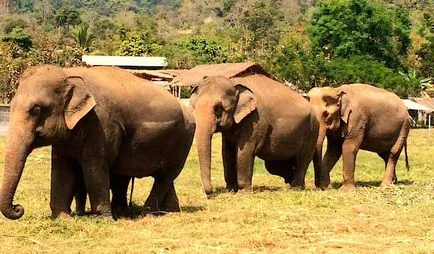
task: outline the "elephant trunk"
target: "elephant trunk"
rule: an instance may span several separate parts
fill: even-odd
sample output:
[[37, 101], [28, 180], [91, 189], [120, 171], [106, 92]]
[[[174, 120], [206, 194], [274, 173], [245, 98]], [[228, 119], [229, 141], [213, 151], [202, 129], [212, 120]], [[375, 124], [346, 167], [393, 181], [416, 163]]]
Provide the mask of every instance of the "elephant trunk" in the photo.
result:
[[211, 146], [212, 142], [211, 142], [213, 134], [216, 129], [215, 125], [213, 121], [214, 117], [197, 117], [197, 144], [201, 174], [201, 177], [205, 193], [208, 195], [212, 194], [213, 190], [211, 182]]
[[[7, 136], [7, 147], [5, 157], [4, 173], [2, 187], [0, 193], [0, 209], [3, 215], [8, 218], [14, 220], [21, 218], [24, 213], [24, 208], [18, 204], [13, 206], [13, 200], [18, 184], [20, 180], [27, 157], [31, 151], [31, 145], [33, 138], [27, 134], [18, 128], [10, 129]], [[12, 122], [10, 126], [15, 126]]]
[[313, 160], [314, 166], [315, 181], [315, 185], [317, 188], [321, 188], [322, 182], [324, 175], [322, 161], [322, 151], [323, 145], [326, 135], [326, 126], [320, 126], [319, 131], [319, 133], [317, 141]]

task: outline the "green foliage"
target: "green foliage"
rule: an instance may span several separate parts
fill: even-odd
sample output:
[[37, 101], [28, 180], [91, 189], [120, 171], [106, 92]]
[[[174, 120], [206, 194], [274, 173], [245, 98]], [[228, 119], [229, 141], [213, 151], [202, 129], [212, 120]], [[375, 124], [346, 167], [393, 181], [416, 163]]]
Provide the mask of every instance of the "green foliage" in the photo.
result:
[[274, 59], [273, 64], [274, 68], [272, 70], [278, 77], [287, 81], [297, 86], [298, 88], [307, 92], [313, 87], [323, 85], [321, 77], [321, 73], [324, 68], [325, 62], [323, 54], [314, 52], [309, 48], [304, 46], [303, 43], [304, 38], [300, 37], [292, 36], [282, 45], [282, 49], [272, 58]]
[[383, 64], [369, 57], [361, 56], [357, 56], [349, 59], [336, 58], [326, 63], [322, 73], [327, 85], [336, 86], [352, 83], [366, 83], [381, 87], [392, 91], [402, 97], [413, 96], [417, 96], [421, 89], [417, 80], [411, 79], [407, 79], [394, 70], [387, 67]]
[[54, 16], [55, 26], [60, 27], [66, 29], [70, 26], [73, 25], [77, 25], [81, 22], [80, 18], [80, 14], [77, 9], [74, 8], [69, 6], [67, 6], [59, 9], [55, 12]]
[[427, 77], [433, 77], [434, 79], [434, 36], [430, 37], [427, 43], [425, 43], [419, 51], [418, 54], [421, 59], [422, 66], [420, 69], [421, 75]]
[[214, 38], [206, 38], [202, 36], [196, 36], [192, 37], [186, 38], [177, 42], [178, 49], [189, 51], [196, 59], [196, 64], [219, 63], [226, 62], [227, 58], [227, 47], [224, 42], [218, 39]]
[[253, 58], [256, 56], [263, 56], [268, 54], [268, 51], [272, 50], [279, 42], [280, 30], [278, 23], [282, 18], [282, 15], [278, 8], [276, 8], [274, 1], [259, 0], [255, 2], [252, 8], [245, 10], [239, 21], [239, 24], [241, 28], [241, 41], [245, 46], [245, 50], [252, 53]]
[[154, 53], [159, 51], [160, 47], [156, 38], [152, 34], [145, 32], [134, 31], [127, 33], [125, 38], [120, 45], [118, 52], [117, 50], [117, 55], [126, 56], [144, 56], [153, 55]]
[[90, 32], [89, 28], [90, 27], [86, 24], [82, 25], [77, 26], [71, 35], [73, 38], [75, 42], [84, 52], [89, 50], [91, 46], [94, 39], [95, 39], [94, 35]]
[[3, 28], [3, 32], [4, 34], [8, 34], [12, 32], [14, 28], [19, 28], [23, 29], [27, 27], [28, 25], [26, 21], [20, 18], [16, 19], [7, 19], [4, 23]]
[[400, 66], [400, 58], [405, 55], [410, 42], [409, 34], [410, 26], [407, 12], [399, 8], [387, 8], [383, 5], [371, 3], [367, 0], [325, 0], [320, 3], [313, 16], [312, 21], [308, 28], [311, 39], [314, 46], [321, 49], [328, 57], [349, 57], [359, 55], [368, 55], [381, 62], [385, 62], [387, 66], [394, 68]]
[[10, 42], [17, 46], [21, 48], [22, 50], [27, 51], [32, 47], [33, 42], [31, 36], [25, 32], [22, 28], [18, 27], [14, 27], [13, 30], [2, 38], [2, 41], [6, 42]]

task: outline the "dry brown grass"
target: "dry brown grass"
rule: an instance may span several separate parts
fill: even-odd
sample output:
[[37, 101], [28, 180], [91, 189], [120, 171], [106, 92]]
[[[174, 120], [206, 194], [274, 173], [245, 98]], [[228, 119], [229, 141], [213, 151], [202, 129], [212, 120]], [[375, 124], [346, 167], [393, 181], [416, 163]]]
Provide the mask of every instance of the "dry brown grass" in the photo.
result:
[[[50, 149], [46, 148], [35, 151], [28, 160], [15, 200], [26, 208], [26, 214], [17, 222], [0, 218], [0, 253], [22, 252], [79, 253], [169, 253], [244, 253], [265, 252], [270, 253], [307, 252], [370, 253], [374, 252], [407, 253], [434, 253], [434, 131], [422, 130], [412, 130], [409, 140], [410, 172], [406, 171], [401, 159], [397, 171], [400, 184], [386, 188], [378, 188], [384, 172], [383, 163], [375, 154], [364, 152], [359, 153], [356, 175], [359, 187], [354, 191], [344, 191], [336, 190], [318, 191], [313, 188], [312, 168], [307, 178], [307, 190], [297, 191], [289, 189], [280, 178], [272, 176], [265, 171], [261, 159], [256, 161], [254, 179], [254, 193], [241, 195], [222, 191], [224, 184], [220, 151], [220, 139], [215, 137], [213, 160], [213, 184], [221, 191], [211, 199], [207, 199], [201, 190], [196, 149], [192, 149], [185, 168], [175, 183], [183, 212], [159, 217], [144, 217], [133, 220], [123, 219], [115, 221], [92, 217], [73, 216], [70, 220], [50, 220], [49, 199]], [[133, 202], [138, 206], [142, 205], [149, 192], [152, 179], [137, 179]], [[333, 171], [332, 178], [338, 186], [342, 180], [340, 161]], [[4, 138], [0, 143], [0, 168], [3, 168]]]

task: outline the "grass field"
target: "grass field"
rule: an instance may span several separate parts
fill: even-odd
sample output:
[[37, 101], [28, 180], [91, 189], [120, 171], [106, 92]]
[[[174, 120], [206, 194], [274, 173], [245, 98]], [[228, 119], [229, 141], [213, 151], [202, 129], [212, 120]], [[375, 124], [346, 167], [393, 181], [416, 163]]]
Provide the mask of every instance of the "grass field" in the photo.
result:
[[[220, 136], [215, 136], [213, 159], [213, 183], [220, 191], [212, 199], [207, 199], [202, 191], [199, 174], [197, 153], [194, 146], [183, 171], [176, 181], [176, 186], [183, 212], [159, 217], [139, 217], [133, 220], [123, 219], [116, 221], [92, 217], [73, 217], [67, 220], [50, 220], [49, 198], [50, 148], [45, 148], [34, 151], [28, 160], [14, 201], [23, 205], [26, 209], [24, 217], [16, 222], [0, 217], [0, 253], [40, 252], [63, 253], [241, 253], [264, 252], [268, 253], [311, 252], [368, 253], [377, 252], [400, 253], [434, 253], [434, 131], [422, 130], [412, 130], [409, 139], [410, 172], [405, 171], [402, 155], [397, 170], [400, 184], [386, 188], [378, 187], [383, 177], [384, 167], [382, 160], [373, 153], [359, 152], [356, 173], [358, 188], [353, 191], [328, 190], [319, 192], [313, 188], [312, 167], [306, 180], [307, 189], [303, 191], [290, 190], [281, 179], [266, 173], [262, 160], [256, 159], [254, 178], [254, 192], [250, 194], [225, 193], [220, 150]], [[145, 178], [136, 180], [133, 202], [140, 207], [148, 195], [152, 179]], [[342, 179], [341, 161], [333, 170], [332, 179], [337, 188]], [[0, 138], [0, 168], [3, 168], [4, 146], [4, 138]]]

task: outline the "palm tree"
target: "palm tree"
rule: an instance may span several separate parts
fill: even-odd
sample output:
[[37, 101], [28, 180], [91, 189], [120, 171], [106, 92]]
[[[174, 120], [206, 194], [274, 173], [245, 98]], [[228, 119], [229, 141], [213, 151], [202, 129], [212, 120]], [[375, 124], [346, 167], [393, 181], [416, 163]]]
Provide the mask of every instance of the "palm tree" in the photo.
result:
[[84, 24], [77, 26], [72, 32], [72, 37], [80, 48], [85, 52], [89, 50], [95, 37], [90, 31], [89, 29], [89, 25], [85, 24]]

